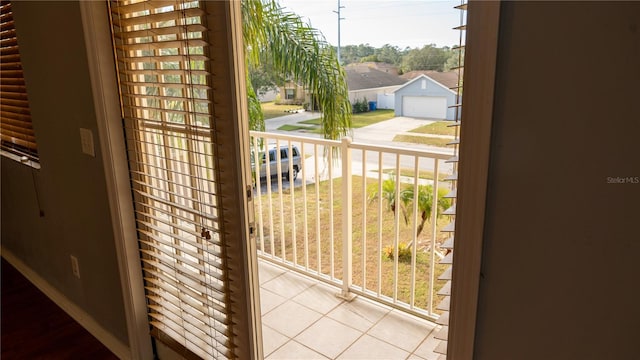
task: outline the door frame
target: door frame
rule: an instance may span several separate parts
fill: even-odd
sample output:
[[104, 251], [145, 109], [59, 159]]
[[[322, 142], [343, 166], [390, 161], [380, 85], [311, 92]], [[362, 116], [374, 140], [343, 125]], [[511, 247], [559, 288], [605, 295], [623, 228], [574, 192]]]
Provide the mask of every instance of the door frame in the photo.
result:
[[452, 281], [447, 359], [460, 360], [473, 359], [476, 322], [477, 316], [486, 198], [490, 153], [491, 135], [500, 13], [500, 1], [470, 1], [468, 5], [467, 34], [465, 49], [464, 84], [464, 101], [460, 139], [454, 258], [452, 274]]

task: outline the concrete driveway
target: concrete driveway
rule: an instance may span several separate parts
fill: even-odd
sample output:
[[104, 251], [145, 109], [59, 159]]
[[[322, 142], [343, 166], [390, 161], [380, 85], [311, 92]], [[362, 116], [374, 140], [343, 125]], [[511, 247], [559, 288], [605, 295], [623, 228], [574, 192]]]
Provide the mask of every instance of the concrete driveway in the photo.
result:
[[400, 133], [407, 132], [416, 128], [433, 123], [436, 120], [429, 120], [406, 117], [396, 117], [391, 119], [373, 124], [365, 127], [354, 129], [353, 134], [354, 141], [378, 141], [391, 142], [396, 135]]

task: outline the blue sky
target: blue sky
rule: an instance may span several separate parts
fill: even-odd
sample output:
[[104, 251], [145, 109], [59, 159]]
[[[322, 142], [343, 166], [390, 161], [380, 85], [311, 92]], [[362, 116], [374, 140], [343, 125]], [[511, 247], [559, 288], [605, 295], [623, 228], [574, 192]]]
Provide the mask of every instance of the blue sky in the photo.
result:
[[[345, 18], [341, 24], [341, 45], [355, 45], [368, 43], [372, 46], [377, 47], [387, 44], [395, 45], [402, 49], [406, 47], [416, 48], [432, 43], [438, 46], [451, 46], [458, 43], [459, 31], [451, 29], [460, 24], [460, 11], [452, 7], [459, 5], [461, 1], [427, 0], [341, 0], [341, 17]], [[337, 15], [332, 11], [337, 10], [338, 0], [279, 0], [280, 5], [300, 15], [303, 19], [322, 32], [329, 43], [335, 46], [338, 42], [337, 31]]]

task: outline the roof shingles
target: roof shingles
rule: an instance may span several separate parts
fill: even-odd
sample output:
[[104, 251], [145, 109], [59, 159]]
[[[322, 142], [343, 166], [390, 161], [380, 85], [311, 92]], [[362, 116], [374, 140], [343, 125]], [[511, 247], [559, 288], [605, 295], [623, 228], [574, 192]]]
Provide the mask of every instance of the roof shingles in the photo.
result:
[[425, 75], [430, 78], [450, 89], [456, 87], [458, 83], [458, 75], [457, 71], [441, 72], [430, 70], [417, 70], [408, 72], [400, 76], [407, 81], [409, 81], [421, 75]]
[[350, 91], [357, 90], [384, 87], [389, 86], [402, 85], [408, 81], [396, 75], [375, 69], [365, 65], [354, 65], [345, 67], [347, 78], [348, 87]]

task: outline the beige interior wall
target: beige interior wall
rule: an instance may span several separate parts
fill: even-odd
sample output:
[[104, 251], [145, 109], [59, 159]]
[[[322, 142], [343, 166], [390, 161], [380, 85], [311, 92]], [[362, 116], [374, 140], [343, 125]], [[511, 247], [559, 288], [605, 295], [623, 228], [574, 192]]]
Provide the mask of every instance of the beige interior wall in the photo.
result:
[[[550, 2], [504, 2], [502, 6], [487, 205], [475, 349], [475, 359], [636, 359], [640, 350], [640, 207], [640, 163], [640, 3]], [[627, 183], [613, 183], [619, 176]]]
[[[2, 157], [2, 245], [124, 344], [128, 343], [125, 315], [102, 160], [100, 150], [79, 7], [78, 3], [69, 1], [46, 2], [14, 1], [13, 5], [18, 37], [42, 169], [36, 170], [6, 158]], [[81, 153], [79, 128], [89, 128], [94, 135], [96, 158]], [[78, 257], [81, 278], [77, 279], [72, 275], [70, 255]], [[45, 216], [38, 215], [41, 208]]]

